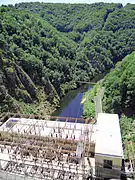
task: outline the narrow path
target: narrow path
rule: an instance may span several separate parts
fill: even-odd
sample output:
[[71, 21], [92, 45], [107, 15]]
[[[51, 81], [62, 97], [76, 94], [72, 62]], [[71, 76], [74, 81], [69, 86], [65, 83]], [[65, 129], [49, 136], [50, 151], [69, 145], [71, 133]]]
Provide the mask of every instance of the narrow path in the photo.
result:
[[104, 88], [102, 88], [97, 96], [94, 97], [95, 104], [96, 114], [96, 118], [98, 114], [98, 113], [102, 113], [102, 99], [104, 92]]

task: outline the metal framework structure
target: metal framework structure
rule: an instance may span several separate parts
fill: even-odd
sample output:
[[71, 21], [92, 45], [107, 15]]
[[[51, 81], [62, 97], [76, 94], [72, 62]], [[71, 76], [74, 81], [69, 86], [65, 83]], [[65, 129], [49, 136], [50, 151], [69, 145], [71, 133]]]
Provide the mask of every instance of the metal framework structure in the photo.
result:
[[[0, 128], [0, 166], [1, 172], [4, 171], [25, 177], [32, 177], [33, 179], [60, 180], [69, 180], [67, 179], [77, 180], [88, 179], [94, 175], [94, 169], [93, 165], [91, 161], [91, 156], [94, 151], [95, 144], [91, 141], [93, 130], [93, 125], [90, 126], [90, 128], [85, 128], [85, 130], [79, 129], [76, 128], [76, 122], [81, 119], [74, 118], [63, 118], [53, 117], [53, 119], [65, 121], [65, 125], [62, 127], [57, 125], [58, 126], [48, 126], [46, 121], [42, 121], [42, 123], [38, 123], [38, 120], [32, 120], [31, 123], [24, 122], [24, 123], [18, 121], [16, 125], [16, 121], [10, 121]], [[72, 132], [72, 135], [70, 135], [70, 138], [68, 137], [70, 133], [63, 137], [62, 132], [66, 130]], [[74, 127], [70, 127], [66, 126], [66, 124], [71, 121], [74, 121]], [[77, 141], [75, 131], [79, 133], [81, 138]], [[43, 134], [49, 129], [49, 135], [47, 136]], [[80, 148], [79, 146], [83, 147], [82, 151], [81, 149], [77, 153], [77, 148]], [[17, 127], [15, 131], [15, 126]]]

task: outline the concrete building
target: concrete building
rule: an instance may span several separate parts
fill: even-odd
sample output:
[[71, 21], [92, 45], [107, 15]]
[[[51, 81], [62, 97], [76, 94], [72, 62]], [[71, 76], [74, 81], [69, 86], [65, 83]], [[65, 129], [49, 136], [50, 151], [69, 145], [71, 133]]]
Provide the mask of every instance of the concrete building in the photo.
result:
[[121, 170], [123, 155], [122, 143], [121, 136], [120, 128], [119, 123], [119, 119], [117, 114], [112, 114], [100, 113], [98, 114], [97, 123], [96, 143], [95, 146], [95, 159], [96, 175], [99, 176], [100, 174], [101, 173], [103, 177], [110, 178], [120, 178]]
[[[97, 124], [86, 124], [77, 122], [77, 118], [75, 122], [70, 122], [70, 118], [66, 118], [65, 122], [61, 122], [57, 118], [56, 121], [44, 120], [31, 119], [19, 118], [11, 118], [7, 120], [4, 124], [0, 126], [0, 167], [1, 171], [0, 176], [1, 179], [5, 177], [16, 177], [16, 179], [22, 179], [27, 177], [37, 179], [57, 179], [66, 180], [70, 179], [77, 180], [75, 179], [81, 180], [93, 178], [94, 179], [98, 178], [102, 179], [107, 178], [113, 178], [118, 179], [120, 178], [122, 161], [123, 155], [121, 137], [118, 115], [114, 114], [99, 113], [97, 119]], [[8, 176], [2, 175], [6, 172]]]

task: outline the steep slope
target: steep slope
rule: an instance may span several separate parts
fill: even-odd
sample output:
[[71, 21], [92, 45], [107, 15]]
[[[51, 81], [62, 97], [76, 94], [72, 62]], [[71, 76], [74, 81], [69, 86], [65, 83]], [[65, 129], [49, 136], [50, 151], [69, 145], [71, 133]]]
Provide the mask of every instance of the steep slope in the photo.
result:
[[120, 114], [124, 113], [127, 116], [131, 116], [135, 115], [135, 72], [135, 52], [133, 52], [133, 53], [125, 57], [122, 61], [122, 62], [117, 63], [117, 64], [114, 70], [113, 70], [105, 77], [103, 81], [103, 85], [105, 88], [103, 103], [104, 105], [104, 110], [108, 112], [114, 112]]
[[[2, 112], [5, 111], [18, 111], [20, 110], [18, 102], [22, 101], [25, 103], [33, 103], [41, 101], [41, 98], [38, 96], [44, 96], [44, 93], [49, 95], [48, 97], [44, 97], [44, 100], [48, 99], [51, 102], [55, 103], [59, 100], [59, 96], [54, 88], [55, 84], [59, 89], [62, 82], [66, 81], [70, 81], [71, 76], [68, 72], [68, 68], [74, 59], [75, 53], [76, 44], [59, 33], [50, 25], [46, 22], [41, 20], [40, 18], [30, 14], [24, 11], [17, 11], [13, 9], [6, 7], [0, 7], [0, 45], [0, 57], [1, 87], [1, 104], [0, 108]], [[67, 73], [64, 75], [64, 67]], [[51, 80], [54, 84], [52, 86]], [[67, 78], [64, 76], [70, 76]], [[61, 89], [58, 90], [61, 91]]]
[[[120, 4], [109, 3], [109, 4], [105, 3], [85, 4], [66, 4], [66, 6], [63, 4], [56, 4], [34, 3], [21, 3], [15, 5], [15, 8], [20, 9], [24, 9], [31, 12], [40, 14], [41, 17], [47, 21], [52, 25], [57, 28], [58, 31], [63, 32], [69, 38], [73, 40], [77, 43], [80, 54], [83, 59], [87, 59], [96, 73], [101, 73], [108, 68], [113, 67], [113, 63], [123, 59], [126, 55], [134, 51], [135, 47], [135, 5], [131, 5], [129, 4], [124, 7]], [[85, 56], [81, 54], [85, 53]]]
[[120, 122], [122, 137], [123, 142], [124, 146], [124, 151], [125, 159], [131, 159], [135, 162], [133, 159], [134, 150], [135, 146], [135, 120], [134, 122], [135, 116], [135, 52], [134, 52], [129, 55], [125, 57], [122, 61], [117, 63], [114, 69], [104, 77], [104, 79], [98, 82], [94, 87], [94, 88], [86, 93], [85, 96], [86, 101], [84, 102], [83, 111], [84, 116], [88, 118], [96, 116], [95, 115], [95, 111], [94, 96], [96, 96], [103, 86], [105, 88], [104, 92], [103, 101], [103, 110], [104, 112], [113, 113], [118, 113], [120, 117]]
[[[134, 30], [135, 14], [134, 5], [129, 5], [123, 8], [120, 4], [109, 4], [99, 3], [91, 5], [82, 4], [78, 5], [51, 4], [39, 3], [21, 3], [14, 6], [10, 5], [0, 7], [0, 73], [0, 83], [1, 91], [0, 111], [11, 111], [40, 114], [44, 111], [44, 107], [48, 106], [50, 108], [48, 101], [52, 104], [58, 105], [59, 99], [67, 93], [70, 89], [74, 89], [80, 85], [79, 81], [88, 81], [93, 78], [96, 74], [101, 73], [114, 66], [115, 62], [120, 60], [135, 49], [134, 38], [135, 40], [135, 28]], [[121, 22], [121, 28], [115, 27], [115, 31], [107, 28], [113, 28], [110, 24], [114, 16], [118, 16], [117, 21], [114, 23], [116, 27]], [[123, 18], [123, 14], [125, 18], [125, 22]]]
[[94, 116], [95, 110], [91, 114], [87, 114], [89, 113], [87, 109], [88, 106], [89, 108], [91, 103], [94, 110], [94, 108], [96, 108], [92, 105], [94, 105], [94, 95], [95, 97], [103, 86], [104, 88], [104, 94], [102, 102], [103, 104], [103, 111], [107, 112], [108, 113], [116, 113], [120, 115], [120, 116], [123, 114], [129, 117], [133, 117], [135, 114], [135, 65], [135, 52], [130, 53], [132, 54], [126, 56], [122, 61], [117, 63], [114, 69], [112, 69], [110, 73], [109, 73], [100, 81], [95, 85], [93, 89], [87, 92], [85, 96], [87, 97], [85, 102], [84, 103], [84, 114], [86, 117], [90, 116]]
[[19, 3], [14, 6], [18, 9], [23, 9], [27, 10], [31, 12], [40, 14], [41, 17], [47, 21], [57, 29], [58, 31], [63, 32], [70, 32], [72, 31], [81, 33], [87, 32], [90, 30], [96, 29], [101, 30], [109, 14], [110, 13], [114, 11], [118, 8], [122, 8], [122, 4], [106, 4], [102, 3], [88, 4], [53, 4], [49, 3], [49, 4], [44, 3], [40, 3], [36, 2], [38, 3]]
[[109, 14], [103, 27], [102, 30], [97, 31], [93, 30], [88, 32], [85, 36], [81, 43], [82, 47], [86, 48], [84, 50], [90, 62], [95, 61], [94, 63], [95, 63], [94, 69], [101, 66], [100, 62], [104, 61], [105, 58], [108, 59], [106, 62], [113, 61], [111, 62], [115, 63], [120, 60], [121, 60], [128, 54], [135, 50], [135, 40], [134, 42], [135, 36], [135, 5], [131, 5], [130, 7], [126, 6], [124, 8], [118, 9]]
[[103, 106], [105, 111], [110, 112], [116, 113], [120, 114], [121, 119], [120, 120], [121, 129], [123, 142], [125, 148], [124, 150], [125, 158], [130, 159], [132, 159], [135, 164], [135, 160], [133, 156], [134, 152], [135, 144], [135, 123], [134, 119], [135, 115], [135, 52], [133, 52], [133, 53], [125, 57], [122, 61], [122, 62], [117, 63], [117, 64], [114, 70], [113, 70], [104, 78], [103, 83], [104, 88], [105, 86], [105, 91], [103, 101]]

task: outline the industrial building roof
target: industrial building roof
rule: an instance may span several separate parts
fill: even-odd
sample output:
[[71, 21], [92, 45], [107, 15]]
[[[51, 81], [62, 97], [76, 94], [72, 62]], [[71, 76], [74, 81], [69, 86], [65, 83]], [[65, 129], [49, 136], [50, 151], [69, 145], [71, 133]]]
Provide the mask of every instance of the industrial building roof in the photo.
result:
[[97, 127], [96, 140], [95, 153], [97, 154], [101, 154], [111, 156], [115, 156], [122, 157], [123, 155], [122, 145], [121, 136], [119, 121], [119, 118], [117, 114], [111, 114], [103, 113], [99, 113], [97, 119]]

